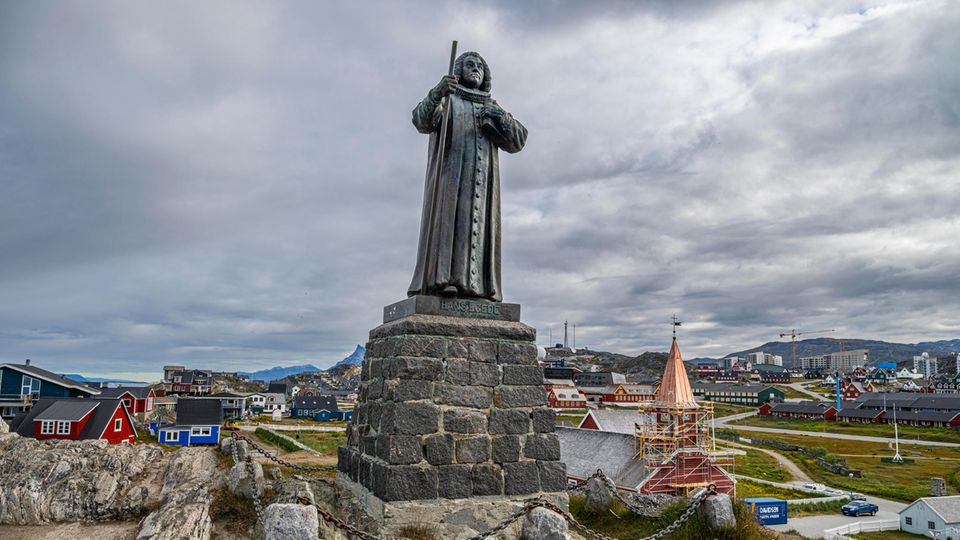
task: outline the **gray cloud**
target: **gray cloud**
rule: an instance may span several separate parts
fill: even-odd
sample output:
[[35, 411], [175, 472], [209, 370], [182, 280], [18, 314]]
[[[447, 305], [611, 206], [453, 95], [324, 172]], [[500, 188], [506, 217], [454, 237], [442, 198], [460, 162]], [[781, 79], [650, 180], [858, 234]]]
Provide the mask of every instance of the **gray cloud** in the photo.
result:
[[378, 321], [381, 306], [402, 298], [413, 266], [427, 141], [409, 125], [409, 111], [443, 72], [450, 38], [483, 53], [494, 69], [494, 93], [532, 132], [524, 152], [502, 158], [506, 300], [522, 302], [525, 320], [556, 339], [565, 319], [578, 323], [578, 344], [630, 353], [666, 349], [672, 312], [684, 318], [685, 355], [720, 354], [760, 343], [791, 327], [834, 327], [846, 336], [911, 341], [958, 337], [958, 204], [960, 200], [960, 71], [958, 67], [960, 10], [951, 2], [613, 3], [555, 3], [535, 9], [515, 3], [364, 4], [170, 4], [151, 6], [109, 3], [80, 7], [19, 4], [0, 8], [0, 359], [28, 358], [57, 371], [147, 373], [166, 361], [238, 370], [305, 360], [325, 365], [346, 355]]

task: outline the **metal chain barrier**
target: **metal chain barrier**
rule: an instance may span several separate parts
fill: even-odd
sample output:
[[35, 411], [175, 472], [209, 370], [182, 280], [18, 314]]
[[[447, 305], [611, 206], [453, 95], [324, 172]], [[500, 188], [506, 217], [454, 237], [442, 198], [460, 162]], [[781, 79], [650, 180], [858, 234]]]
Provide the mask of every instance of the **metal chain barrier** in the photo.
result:
[[271, 455], [268, 451], [259, 445], [250, 438], [239, 434], [236, 431], [231, 434], [235, 440], [244, 440], [251, 446], [265, 457], [280, 465], [302, 472], [308, 473], [323, 472], [332, 472], [337, 470], [337, 465], [321, 466], [305, 466], [287, 462], [281, 459], [275, 455]]
[[[254, 489], [253, 495], [252, 496], [255, 512], [257, 516], [257, 521], [262, 524], [262, 519], [263, 511], [262, 504], [259, 497]], [[237, 442], [235, 439], [231, 445], [231, 452], [233, 459], [235, 465], [241, 463], [237, 448]], [[250, 460], [248, 455], [246, 463], [249, 464]]]

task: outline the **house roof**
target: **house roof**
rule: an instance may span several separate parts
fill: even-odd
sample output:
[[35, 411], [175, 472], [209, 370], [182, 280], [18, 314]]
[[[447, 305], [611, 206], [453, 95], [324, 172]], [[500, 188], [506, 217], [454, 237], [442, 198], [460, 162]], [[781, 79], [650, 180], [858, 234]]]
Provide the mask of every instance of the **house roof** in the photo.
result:
[[66, 420], [75, 421], [79, 419], [67, 418], [40, 418], [53, 408], [53, 412], [48, 414], [55, 415], [57, 409], [71, 406], [71, 404], [80, 403], [87, 405], [92, 405], [93, 411], [90, 417], [79, 434], [78, 439], [98, 439], [107, 427], [118, 407], [122, 408], [127, 420], [136, 434], [136, 429], [126, 409], [121, 407], [123, 402], [118, 399], [97, 399], [93, 400], [81, 398], [41, 398], [33, 406], [30, 411], [18, 415], [10, 425], [10, 429], [25, 437], [34, 437], [34, 420]]
[[673, 405], [698, 407], [692, 390], [679, 349], [676, 339], [674, 336], [660, 385], [655, 394], [654, 403], [665, 405]]
[[284, 382], [270, 382], [267, 389], [267, 393], [280, 393], [285, 394], [288, 388], [288, 384]]
[[333, 396], [299, 396], [294, 398], [293, 407], [295, 408], [318, 409], [326, 410], [331, 412], [335, 412], [339, 411], [336, 400]]
[[920, 504], [925, 504], [929, 507], [943, 519], [946, 524], [954, 524], [960, 522], [960, 495], [953, 496], [931, 497], [923, 497], [919, 499], [899, 512], [899, 514], [902, 514], [914, 506]]
[[56, 420], [79, 421], [100, 405], [100, 400], [64, 400], [56, 401], [33, 418], [33, 420]]
[[24, 374], [68, 388], [75, 389], [93, 395], [99, 395], [101, 391], [85, 384], [37, 367], [32, 365], [7, 363], [5, 364], [0, 364], [0, 368], [6, 368], [18, 371]]
[[239, 398], [246, 397], [242, 394], [230, 392], [218, 392], [203, 397], [212, 398], [235, 398], [233, 399]]
[[211, 425], [219, 424], [222, 417], [222, 406], [220, 400], [206, 399], [182, 398], [177, 401], [176, 408], [176, 423], [178, 426]]
[[560, 443], [561, 459], [566, 463], [568, 476], [584, 479], [588, 478], [599, 469], [605, 473], [619, 486], [634, 489], [643, 482], [648, 473], [641, 460], [634, 460], [634, 439], [633, 435], [594, 430], [559, 427], [555, 430]]
[[128, 391], [136, 399], [146, 399], [152, 390], [149, 386], [139, 386], [135, 387], [101, 388], [101, 397], [110, 398], [118, 398]]
[[601, 431], [603, 431], [633, 435], [635, 432], [635, 424], [640, 416], [637, 411], [610, 409], [597, 409], [588, 411], [587, 415], [581, 420], [580, 427], [588, 416], [592, 416]]
[[792, 413], [813, 414], [822, 414], [829, 409], [833, 407], [829, 402], [802, 401], [800, 402], [786, 402], [773, 404], [771, 411], [774, 412]]
[[853, 408], [847, 409], [845, 408], [837, 412], [837, 417], [858, 418], [874, 418], [883, 413], [883, 411], [858, 409]]

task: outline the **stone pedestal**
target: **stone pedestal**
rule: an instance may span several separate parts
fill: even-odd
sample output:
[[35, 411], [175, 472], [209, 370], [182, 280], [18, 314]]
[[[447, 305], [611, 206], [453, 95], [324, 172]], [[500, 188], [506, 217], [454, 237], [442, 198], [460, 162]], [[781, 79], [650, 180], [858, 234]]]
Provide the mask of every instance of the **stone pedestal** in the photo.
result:
[[478, 505], [492, 507], [508, 501], [517, 502], [544, 493], [557, 494], [549, 498], [566, 506], [565, 466], [560, 460], [560, 444], [554, 431], [555, 413], [546, 407], [542, 368], [538, 365], [534, 329], [519, 322], [519, 305], [422, 297], [415, 297], [385, 308], [385, 323], [371, 331], [362, 368], [359, 402], [347, 430], [348, 445], [339, 448], [339, 481], [365, 502], [369, 515], [389, 530], [389, 517], [405, 508], [423, 506], [437, 508], [425, 516], [435, 523], [445, 523], [443, 514]]

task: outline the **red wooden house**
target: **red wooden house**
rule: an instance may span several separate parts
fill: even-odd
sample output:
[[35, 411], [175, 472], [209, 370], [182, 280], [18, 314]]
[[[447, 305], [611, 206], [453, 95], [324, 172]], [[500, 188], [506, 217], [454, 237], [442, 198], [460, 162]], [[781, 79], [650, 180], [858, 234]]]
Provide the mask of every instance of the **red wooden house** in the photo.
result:
[[813, 419], [834, 420], [837, 412], [836, 408], [828, 402], [803, 401], [797, 402], [773, 403], [769, 402], [760, 406], [757, 413], [764, 416], [770, 416], [786, 418]]
[[150, 413], [153, 409], [156, 396], [152, 388], [148, 387], [121, 387], [119, 388], [102, 388], [101, 393], [98, 399], [120, 399], [131, 414]]
[[616, 403], [631, 404], [651, 401], [655, 398], [656, 386], [648, 384], [638, 384], [623, 383], [608, 387], [612, 389], [602, 394], [601, 398], [601, 402], [607, 404], [618, 404]]
[[873, 392], [874, 388], [872, 384], [868, 382], [850, 382], [843, 385], [841, 380], [841, 394], [844, 399], [850, 400], [855, 399], [868, 392]]
[[105, 440], [112, 444], [131, 443], [136, 439], [136, 431], [129, 412], [119, 399], [47, 398], [36, 401], [31, 410], [16, 417], [9, 428], [22, 436], [40, 439], [96, 440]]
[[582, 409], [586, 408], [586, 399], [572, 386], [563, 387], [559, 386], [555, 386], [547, 391], [547, 406], [554, 409]]

